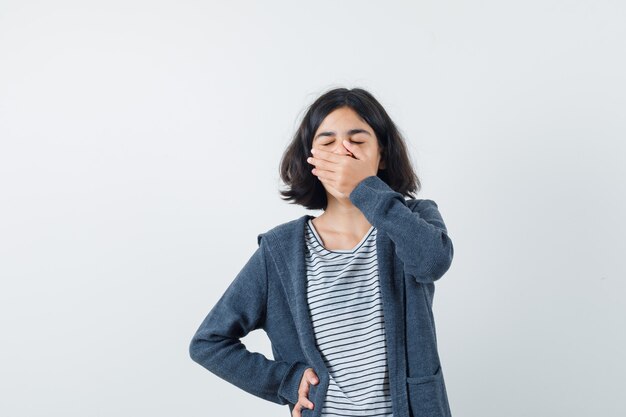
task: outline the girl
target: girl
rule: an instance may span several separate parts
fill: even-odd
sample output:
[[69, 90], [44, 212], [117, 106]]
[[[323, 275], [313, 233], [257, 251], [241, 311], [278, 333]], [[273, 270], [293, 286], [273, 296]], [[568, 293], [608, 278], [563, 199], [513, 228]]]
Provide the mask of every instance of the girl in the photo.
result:
[[[288, 188], [280, 193], [286, 200], [312, 210], [324, 210], [320, 216], [304, 215], [257, 235], [258, 248], [202, 322], [189, 345], [191, 358], [221, 378], [258, 397], [283, 405], [288, 404], [292, 417], [321, 416], [452, 417], [438, 353], [432, 305], [435, 282], [449, 270], [453, 256], [453, 246], [437, 204], [432, 200], [414, 198], [421, 184], [411, 165], [404, 140], [385, 110], [371, 94], [362, 89], [337, 88], [326, 92], [311, 105], [281, 161], [280, 174]], [[273, 361], [258, 352], [249, 352], [239, 339], [255, 329], [264, 329], [271, 341]]]

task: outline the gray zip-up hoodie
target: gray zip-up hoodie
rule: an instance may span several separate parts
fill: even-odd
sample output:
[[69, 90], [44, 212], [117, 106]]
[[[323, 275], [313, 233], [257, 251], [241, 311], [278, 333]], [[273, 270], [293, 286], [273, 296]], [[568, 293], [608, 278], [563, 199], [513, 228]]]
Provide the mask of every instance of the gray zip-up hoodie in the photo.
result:
[[[306, 297], [305, 240], [305, 222], [314, 216], [306, 215], [279, 225], [257, 236], [258, 247], [202, 322], [189, 344], [189, 352], [192, 359], [219, 377], [256, 396], [281, 405], [288, 404], [291, 413], [298, 398], [298, 389], [305, 369], [311, 367], [319, 377], [318, 385], [311, 385], [308, 397], [315, 405], [314, 410], [302, 408], [302, 417], [319, 417], [329, 382], [329, 373], [316, 345]], [[363, 179], [348, 196], [350, 200], [378, 230], [376, 241], [387, 348], [390, 390], [394, 417], [451, 417], [442, 368], [439, 358], [432, 306], [436, 282], [449, 269], [453, 256], [453, 246], [436, 202], [426, 199], [406, 199], [375, 175]], [[273, 361], [260, 353], [248, 351], [240, 339], [254, 329], [264, 329], [271, 342]]]

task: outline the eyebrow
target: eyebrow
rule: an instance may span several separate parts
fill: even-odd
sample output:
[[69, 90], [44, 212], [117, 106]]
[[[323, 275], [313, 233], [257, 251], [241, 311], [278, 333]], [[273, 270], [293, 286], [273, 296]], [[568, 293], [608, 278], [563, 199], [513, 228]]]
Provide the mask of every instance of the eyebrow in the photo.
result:
[[[351, 129], [346, 132], [347, 135], [354, 135], [360, 133], [364, 133], [370, 136], [372, 135], [366, 130], [358, 128], [354, 128], [356, 129]], [[334, 136], [336, 133], [332, 131], [323, 131], [325, 132], [321, 132], [314, 137], [313, 141], [314, 141], [320, 137], [325, 136]]]

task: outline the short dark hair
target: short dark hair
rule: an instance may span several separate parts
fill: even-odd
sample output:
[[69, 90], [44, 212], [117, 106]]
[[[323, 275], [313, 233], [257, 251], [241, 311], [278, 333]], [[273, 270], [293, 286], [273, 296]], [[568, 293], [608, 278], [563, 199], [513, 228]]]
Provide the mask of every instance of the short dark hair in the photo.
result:
[[325, 188], [321, 182], [311, 171], [312, 167], [306, 160], [311, 154], [313, 136], [325, 117], [337, 108], [348, 107], [355, 111], [375, 132], [381, 152], [381, 163], [384, 167], [376, 175], [395, 191], [414, 199], [421, 188], [421, 183], [412, 166], [404, 139], [397, 128], [380, 103], [374, 98], [372, 94], [361, 88], [336, 88], [328, 91], [315, 100], [309, 107], [294, 136], [281, 158], [279, 169], [280, 178], [287, 185], [288, 189], [280, 191], [281, 197], [292, 204], [298, 204], [312, 210], [327, 209], [327, 198]]

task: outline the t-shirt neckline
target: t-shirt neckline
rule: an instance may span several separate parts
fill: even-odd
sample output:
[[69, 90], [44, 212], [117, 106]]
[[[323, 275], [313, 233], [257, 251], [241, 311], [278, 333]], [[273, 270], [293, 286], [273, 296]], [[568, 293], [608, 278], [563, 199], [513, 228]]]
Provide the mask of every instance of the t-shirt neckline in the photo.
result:
[[316, 239], [322, 248], [326, 251], [333, 253], [352, 253], [358, 250], [367, 240], [371, 234], [374, 228], [373, 224], [357, 244], [351, 249], [335, 249], [333, 250], [326, 248], [312, 221], [313, 217], [309, 217], [308, 224]]

